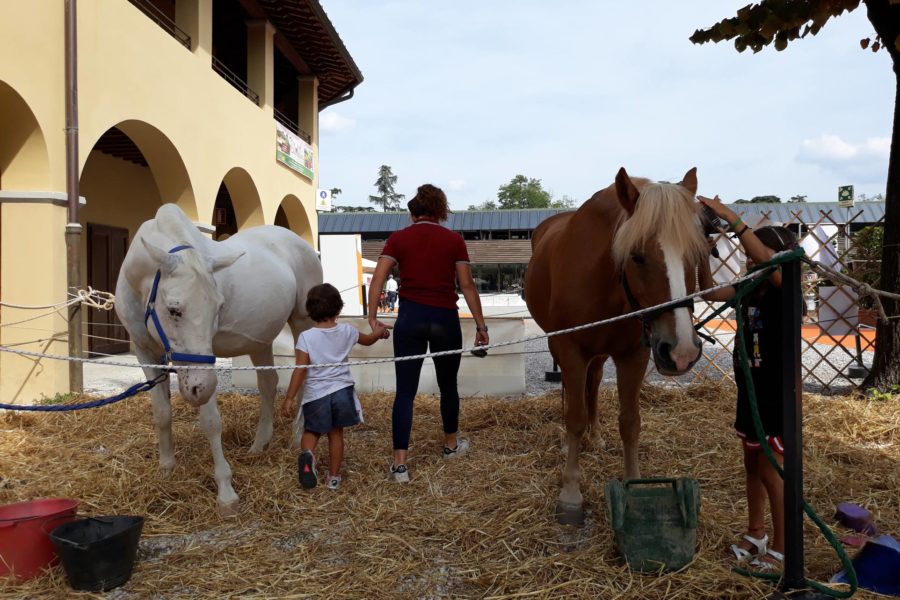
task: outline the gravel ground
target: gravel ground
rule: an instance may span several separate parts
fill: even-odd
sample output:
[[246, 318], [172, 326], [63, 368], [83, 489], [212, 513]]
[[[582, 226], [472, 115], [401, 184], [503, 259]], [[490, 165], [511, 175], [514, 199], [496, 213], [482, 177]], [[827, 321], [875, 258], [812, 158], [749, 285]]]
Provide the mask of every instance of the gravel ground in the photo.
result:
[[[805, 349], [802, 359], [804, 366], [814, 371], [804, 378], [804, 389], [809, 392], [841, 395], [849, 393], [860, 380], [849, 380], [833, 368], [821, 361], [820, 352], [843, 374], [854, 363], [854, 359], [839, 347], [817, 344]], [[658, 386], [687, 385], [699, 376], [719, 378], [722, 372], [732, 374], [731, 352], [719, 345], [713, 346], [704, 341], [704, 358], [686, 375], [679, 377], [663, 377], [650, 364], [646, 379]], [[84, 376], [86, 393], [101, 395], [112, 395], [144, 379], [142, 372], [137, 368], [85, 364]], [[545, 372], [552, 370], [552, 363], [545, 338], [526, 342], [526, 395], [537, 396], [559, 389], [559, 383], [545, 381]], [[255, 394], [255, 389], [236, 388], [232, 385], [230, 369], [219, 373], [219, 391]], [[616, 379], [612, 361], [608, 361], [604, 370], [603, 385], [612, 385]], [[541, 329], [528, 318], [525, 329], [525, 336], [541, 334]], [[137, 362], [132, 354], [98, 361]], [[721, 335], [718, 340], [730, 347], [733, 335]], [[231, 367], [231, 359], [219, 359], [216, 364], [223, 367]], [[863, 353], [865, 366], [871, 366], [872, 352]], [[173, 380], [172, 389], [177, 385], [177, 380]]]

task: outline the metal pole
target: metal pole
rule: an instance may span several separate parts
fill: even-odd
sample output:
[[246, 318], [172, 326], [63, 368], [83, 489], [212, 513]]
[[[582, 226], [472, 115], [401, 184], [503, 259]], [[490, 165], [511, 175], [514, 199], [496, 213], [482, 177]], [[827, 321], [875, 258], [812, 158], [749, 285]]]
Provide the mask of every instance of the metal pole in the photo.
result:
[[[67, 289], [71, 292], [81, 287], [80, 258], [81, 236], [82, 229], [78, 221], [79, 191], [78, 113], [77, 70], [77, 0], [65, 0], [65, 103], [66, 125], [65, 131], [66, 143], [66, 182], [68, 206], [67, 224], [65, 234], [67, 261]], [[72, 304], [68, 311], [68, 338], [69, 356], [82, 357], [82, 320], [80, 304]], [[71, 392], [79, 393], [83, 392], [83, 377], [82, 362], [69, 362], [69, 383]]]
[[362, 295], [362, 312], [364, 317], [367, 317], [368, 313], [367, 285], [363, 284], [361, 285]]
[[785, 365], [782, 373], [781, 390], [783, 406], [784, 447], [784, 500], [785, 546], [784, 575], [781, 588], [784, 592], [806, 588], [804, 573], [803, 520], [802, 422], [801, 401], [802, 396], [801, 377], [801, 312], [800, 261], [791, 261], [782, 265], [781, 304], [780, 308], [783, 320], [781, 343], [785, 351]]

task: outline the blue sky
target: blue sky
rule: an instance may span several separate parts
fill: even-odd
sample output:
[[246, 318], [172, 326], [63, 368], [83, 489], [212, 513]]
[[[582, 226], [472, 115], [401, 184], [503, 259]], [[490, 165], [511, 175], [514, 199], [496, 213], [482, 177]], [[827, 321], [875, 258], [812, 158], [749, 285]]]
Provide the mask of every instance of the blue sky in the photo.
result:
[[737, 53], [731, 43], [694, 45], [687, 40], [695, 29], [732, 14], [748, 0], [703, 0], [620, 2], [605, 0], [458, 0], [440, 3], [417, 0], [322, 0], [322, 4], [365, 77], [354, 98], [325, 110], [320, 115], [320, 188], [342, 188], [337, 204], [367, 205], [380, 164], [389, 164], [398, 178], [397, 190], [411, 197], [420, 183], [431, 182], [444, 188], [455, 210], [496, 198], [497, 188], [519, 173], [540, 179], [555, 197], [571, 196], [578, 204], [610, 183], [621, 165], [631, 174], [658, 180], [678, 180], [691, 166], [697, 166], [701, 195], [720, 194], [725, 201], [761, 195], [807, 195], [809, 201], [836, 201], [838, 185], [853, 184], [857, 195], [884, 193], [895, 84], [887, 54], [860, 50], [859, 39], [875, 35], [862, 7], [829, 22], [819, 35], [792, 43], [787, 50]]

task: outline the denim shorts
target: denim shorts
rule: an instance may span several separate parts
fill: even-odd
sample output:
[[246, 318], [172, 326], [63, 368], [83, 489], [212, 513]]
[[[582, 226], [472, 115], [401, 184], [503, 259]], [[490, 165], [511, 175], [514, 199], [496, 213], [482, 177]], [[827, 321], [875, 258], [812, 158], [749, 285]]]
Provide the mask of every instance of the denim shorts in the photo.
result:
[[351, 427], [360, 423], [360, 419], [356, 406], [353, 386], [349, 386], [303, 405], [304, 429], [313, 433], [326, 434], [335, 428]]

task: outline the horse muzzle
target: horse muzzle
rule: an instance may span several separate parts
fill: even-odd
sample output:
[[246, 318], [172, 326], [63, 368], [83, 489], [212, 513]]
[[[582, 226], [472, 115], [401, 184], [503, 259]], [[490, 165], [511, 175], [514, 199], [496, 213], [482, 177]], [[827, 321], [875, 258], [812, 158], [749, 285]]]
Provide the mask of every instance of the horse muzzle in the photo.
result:
[[694, 338], [688, 348], [684, 348], [672, 344], [665, 340], [653, 340], [651, 345], [654, 362], [659, 373], [666, 376], [676, 376], [684, 374], [694, 366], [702, 354], [702, 344], [698, 338]]
[[215, 371], [211, 370], [201, 370], [177, 369], [179, 390], [184, 400], [194, 407], [199, 408], [207, 403], [216, 391], [217, 381], [217, 377]]

